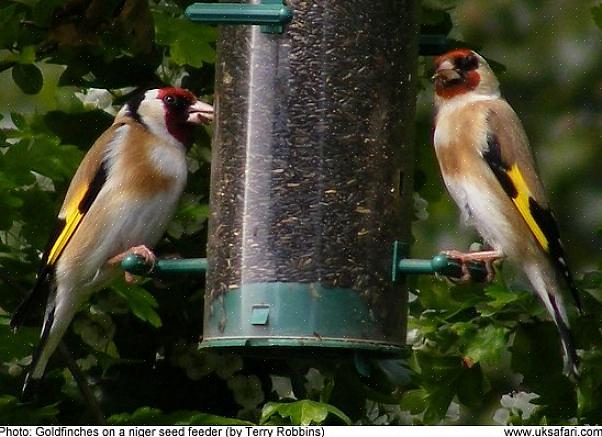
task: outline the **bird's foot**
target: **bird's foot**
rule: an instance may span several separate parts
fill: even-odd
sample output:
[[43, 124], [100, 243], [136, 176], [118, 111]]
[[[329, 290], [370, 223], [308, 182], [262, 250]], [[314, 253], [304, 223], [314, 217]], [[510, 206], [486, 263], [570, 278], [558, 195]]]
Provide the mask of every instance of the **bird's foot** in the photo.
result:
[[[151, 265], [150, 271], [153, 269], [156, 262], [156, 256], [149, 248], [144, 245], [140, 245], [131, 248], [124, 252], [113, 257], [108, 260], [108, 264], [111, 265], [120, 264], [125, 258], [127, 256], [131, 254], [140, 256], [144, 259], [145, 263]], [[128, 272], [125, 272], [125, 279], [127, 283], [132, 283], [136, 281], [134, 275]]]
[[505, 257], [503, 253], [496, 250], [492, 250], [469, 252], [462, 252], [455, 250], [449, 250], [441, 252], [450, 258], [460, 262], [462, 271], [462, 276], [459, 278], [454, 278], [454, 282], [464, 283], [474, 279], [473, 278], [469, 269], [469, 264], [474, 263], [482, 263], [486, 270], [486, 276], [479, 282], [491, 282], [495, 277], [495, 272], [493, 268], [493, 263]]

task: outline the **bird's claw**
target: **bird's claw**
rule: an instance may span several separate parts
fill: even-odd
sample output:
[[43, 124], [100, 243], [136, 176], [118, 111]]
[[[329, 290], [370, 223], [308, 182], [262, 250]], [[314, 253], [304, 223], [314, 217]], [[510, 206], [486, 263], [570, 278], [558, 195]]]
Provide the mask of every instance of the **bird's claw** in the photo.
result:
[[[156, 256], [149, 248], [144, 245], [138, 245], [140, 246], [135, 246], [122, 253], [111, 258], [108, 262], [111, 265], [117, 264], [122, 262], [127, 256], [131, 254], [139, 256], [144, 259], [144, 263], [150, 266], [149, 271], [151, 271], [154, 269], [156, 261]], [[135, 282], [135, 276], [129, 272], [125, 272], [125, 281], [130, 284]]]
[[[455, 250], [450, 250], [441, 252], [449, 258], [458, 261], [460, 264], [462, 273], [460, 277], [450, 277], [449, 279], [455, 283], [465, 283], [471, 281], [488, 283], [493, 281], [495, 277], [495, 271], [493, 267], [493, 263], [505, 257], [501, 252], [493, 250], [488, 251], [466, 252], [462, 252]], [[485, 275], [475, 274], [475, 268], [471, 270], [470, 265], [476, 266], [484, 266], [485, 270]]]

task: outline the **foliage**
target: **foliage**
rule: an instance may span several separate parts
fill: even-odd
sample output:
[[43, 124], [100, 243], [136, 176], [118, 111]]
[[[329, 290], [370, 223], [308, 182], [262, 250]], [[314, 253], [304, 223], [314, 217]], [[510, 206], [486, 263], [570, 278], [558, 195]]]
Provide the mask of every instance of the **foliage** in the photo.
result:
[[[197, 341], [202, 334], [203, 282], [195, 277], [142, 281], [132, 287], [121, 283], [99, 293], [78, 315], [65, 339], [108, 421], [112, 425], [205, 424], [487, 424], [492, 423], [537, 424], [602, 423], [601, 335], [602, 275], [600, 261], [589, 256], [602, 239], [602, 230], [592, 239], [590, 227], [602, 228], [601, 223], [589, 220], [590, 229], [568, 230], [569, 240], [587, 249], [574, 255], [585, 274], [579, 275], [586, 314], [574, 318], [573, 328], [582, 359], [582, 377], [576, 385], [562, 375], [559, 343], [555, 328], [527, 288], [512, 279], [512, 271], [498, 272], [496, 283], [485, 285], [451, 285], [438, 278], [422, 278], [412, 283], [409, 327], [412, 352], [406, 360], [331, 360], [303, 359], [271, 360], [200, 350]], [[216, 29], [185, 21], [182, 10], [189, 1], [121, 0], [11, 0], [0, 3], [0, 320], [0, 424], [85, 424], [93, 420], [71, 374], [57, 356], [53, 359], [38, 398], [29, 404], [18, 401], [22, 380], [39, 333], [39, 318], [14, 335], [8, 327], [9, 315], [33, 283], [41, 252], [67, 186], [85, 151], [110, 123], [115, 111], [132, 89], [163, 83], [182, 85], [205, 97], [212, 95]], [[415, 228], [416, 254], [431, 254], [451, 239], [456, 247], [468, 243], [449, 233], [455, 212], [442, 188], [430, 144], [430, 89], [427, 81], [430, 59], [424, 58], [422, 64], [416, 138], [418, 163], [415, 177], [417, 221]], [[208, 210], [210, 145], [208, 131], [200, 131], [189, 155], [190, 180], [176, 218], [157, 250], [160, 254], [193, 257], [204, 256]], [[457, 22], [477, 10], [480, 15], [492, 2], [461, 1], [463, 14], [454, 15], [454, 1], [423, 1], [422, 32], [461, 38], [458, 26], [485, 48], [504, 42], [512, 51], [515, 35], [493, 36]], [[567, 193], [578, 188], [580, 169], [592, 178], [581, 178], [592, 185], [577, 192], [594, 193], [597, 169], [591, 169], [599, 152], [592, 149], [587, 157], [574, 162], [576, 178], [559, 171], [551, 190], [562, 205], [572, 205]], [[565, 111], [571, 97], [591, 101], [578, 87], [594, 79], [586, 71], [550, 102], [542, 93], [532, 99], [549, 102], [546, 111]], [[502, 82], [521, 90], [549, 89], [549, 78], [520, 78], [510, 82], [502, 75]], [[527, 114], [533, 110], [540, 118], [525, 119], [541, 133], [550, 131], [537, 107], [524, 108]], [[509, 72], [522, 70], [510, 55], [501, 57]], [[600, 25], [600, 5], [586, 11], [591, 22]], [[591, 129], [576, 132], [579, 144], [589, 144]], [[543, 138], [561, 148], [552, 136]]]
[[108, 424], [113, 425], [127, 426], [138, 425], [239, 425], [252, 425], [254, 423], [231, 418], [227, 418], [193, 411], [177, 411], [167, 414], [162, 413], [160, 410], [147, 407], [143, 407], [130, 414], [124, 413], [111, 416], [108, 420]]
[[319, 425], [325, 422], [329, 415], [333, 415], [345, 424], [350, 425], [351, 421], [344, 413], [337, 408], [331, 405], [310, 400], [302, 400], [289, 403], [281, 403], [269, 402], [264, 405], [260, 422], [261, 425], [280, 425], [284, 424], [305, 426], [310, 425]]

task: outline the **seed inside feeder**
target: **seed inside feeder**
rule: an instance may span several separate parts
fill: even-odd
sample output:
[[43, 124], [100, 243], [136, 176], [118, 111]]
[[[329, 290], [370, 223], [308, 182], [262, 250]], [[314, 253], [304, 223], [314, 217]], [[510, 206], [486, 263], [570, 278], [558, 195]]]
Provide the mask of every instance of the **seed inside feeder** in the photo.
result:
[[[211, 268], [207, 285], [207, 299], [211, 300], [227, 292], [235, 292], [245, 284], [282, 282], [316, 284], [327, 289], [338, 288], [351, 289], [366, 299], [378, 318], [400, 312], [404, 298], [391, 282], [391, 245], [394, 240], [408, 238], [408, 215], [411, 210], [411, 193], [398, 191], [401, 176], [411, 178], [413, 158], [409, 144], [414, 112], [413, 82], [405, 80], [415, 69], [416, 52], [413, 2], [400, 0], [347, 0], [343, 1], [293, 0], [289, 2], [295, 16], [283, 34], [263, 34], [258, 26], [223, 26], [219, 32], [216, 103], [219, 115], [215, 129], [213, 154], [209, 252]], [[411, 188], [412, 182], [404, 179], [402, 186]], [[401, 326], [395, 335], [404, 337]]]

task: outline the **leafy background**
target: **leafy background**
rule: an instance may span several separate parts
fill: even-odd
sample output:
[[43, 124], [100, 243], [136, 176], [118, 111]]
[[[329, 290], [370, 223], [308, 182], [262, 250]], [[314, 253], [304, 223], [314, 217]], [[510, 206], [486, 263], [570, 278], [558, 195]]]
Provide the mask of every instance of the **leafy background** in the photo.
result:
[[[506, 68], [499, 67], [503, 91], [524, 122], [561, 225], [568, 252], [583, 291], [585, 315], [572, 318], [582, 362], [582, 377], [576, 385], [562, 375], [557, 331], [517, 273], [506, 264], [493, 284], [453, 286], [437, 278], [421, 278], [412, 285], [408, 341], [413, 350], [407, 361], [375, 361], [364, 363], [371, 372], [359, 374], [354, 363], [296, 359], [275, 362], [197, 350], [202, 322], [203, 281], [191, 276], [168, 281], [145, 280], [132, 287], [118, 284], [100, 293], [79, 312], [65, 341], [71, 353], [58, 353], [49, 367], [43, 389], [34, 401], [22, 404], [18, 395], [39, 327], [26, 328], [14, 335], [8, 328], [9, 315], [33, 283], [40, 253], [72, 174], [92, 141], [109, 125], [115, 110], [133, 88], [164, 82], [184, 86], [211, 100], [216, 29], [187, 22], [182, 16], [188, 1], [122, 0], [7, 0], [0, 2], [0, 334], [0, 423], [15, 424], [254, 424], [569, 424], [602, 423], [602, 348], [600, 311], [602, 306], [602, 177], [601, 172], [602, 72], [602, 6], [598, 2], [546, 1], [426, 0], [422, 2], [423, 33], [448, 33]], [[415, 255], [428, 256], [442, 248], [465, 248], [478, 237], [460, 224], [456, 211], [443, 189], [430, 142], [432, 89], [428, 81], [431, 59], [425, 56], [420, 63], [421, 90], [418, 96]], [[177, 216], [157, 250], [159, 254], [196, 257], [205, 245], [210, 159], [210, 131], [201, 131], [189, 155], [190, 179]], [[83, 396], [70, 370], [75, 360], [88, 390]]]

